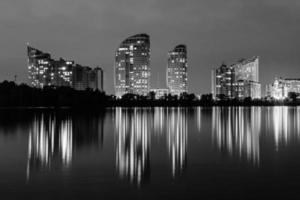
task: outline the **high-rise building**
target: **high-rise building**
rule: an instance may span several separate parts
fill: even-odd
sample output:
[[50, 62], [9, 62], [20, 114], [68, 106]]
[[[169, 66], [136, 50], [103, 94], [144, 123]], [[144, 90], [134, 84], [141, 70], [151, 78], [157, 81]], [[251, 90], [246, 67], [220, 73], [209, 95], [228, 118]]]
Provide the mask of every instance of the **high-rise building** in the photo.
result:
[[235, 97], [235, 73], [234, 68], [230, 66], [226, 66], [225, 64], [222, 64], [219, 68], [215, 69], [213, 75], [212, 80], [214, 80], [213, 87], [215, 88], [214, 91], [213, 96], [218, 99], [224, 98], [227, 99], [231, 99]]
[[125, 94], [129, 93], [141, 95], [146, 95], [149, 93], [150, 85], [150, 37], [146, 34], [137, 34], [126, 39], [122, 42], [116, 52], [115, 57], [115, 64], [114, 68], [115, 72], [115, 93], [118, 98]]
[[179, 95], [183, 93], [188, 92], [187, 73], [187, 69], [188, 65], [187, 64], [187, 50], [186, 45], [177, 45], [173, 50], [168, 53], [168, 58], [167, 75], [166, 79], [167, 83], [167, 87], [169, 88], [171, 94], [174, 95]]
[[246, 80], [250, 81], [259, 82], [259, 57], [255, 56], [255, 57], [248, 59], [242, 59], [236, 63], [231, 66], [235, 69], [235, 79], [238, 80]]
[[268, 97], [271, 97], [275, 99], [284, 99], [288, 97], [289, 93], [293, 93], [300, 94], [300, 79], [296, 79], [286, 78], [287, 79], [279, 78], [275, 78], [275, 81], [271, 84], [267, 86], [267, 90], [266, 93]]
[[62, 87], [60, 86], [72, 87], [77, 90], [84, 90], [88, 88], [95, 90], [97, 89], [101, 91], [103, 90], [103, 70], [99, 67], [92, 69], [89, 67], [84, 67], [75, 63], [74, 61], [69, 61], [62, 58], [58, 60], [52, 59], [50, 54], [29, 46], [27, 46], [28, 63], [29, 79], [29, 84], [33, 87], [42, 88], [45, 86], [49, 86]]
[[227, 99], [231, 99], [235, 98], [242, 99], [250, 97], [254, 99], [261, 98], [261, 86], [259, 82], [259, 57], [254, 57], [249, 59], [243, 59], [234, 64], [230, 66], [223, 65], [213, 71], [212, 76], [212, 90], [214, 98], [218, 99], [223, 98]]

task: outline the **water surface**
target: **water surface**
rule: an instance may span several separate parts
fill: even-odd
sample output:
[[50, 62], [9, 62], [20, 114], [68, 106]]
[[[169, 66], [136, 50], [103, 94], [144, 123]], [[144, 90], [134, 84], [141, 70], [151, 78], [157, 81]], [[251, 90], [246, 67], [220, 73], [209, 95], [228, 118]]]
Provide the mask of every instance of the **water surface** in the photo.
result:
[[56, 111], [0, 111], [0, 185], [1, 199], [107, 199], [164, 199], [227, 198], [231, 199], [236, 198], [252, 199], [265, 197], [296, 198], [300, 196], [300, 107], [269, 107], [199, 108], [121, 108], [109, 109], [100, 113], [77, 113], [66, 110]]

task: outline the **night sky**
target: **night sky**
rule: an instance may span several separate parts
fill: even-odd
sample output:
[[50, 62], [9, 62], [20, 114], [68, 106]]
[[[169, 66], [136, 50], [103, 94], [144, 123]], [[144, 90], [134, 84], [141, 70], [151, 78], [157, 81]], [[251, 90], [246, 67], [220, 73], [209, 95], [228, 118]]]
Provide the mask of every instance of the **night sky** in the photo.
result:
[[14, 74], [18, 76], [18, 82], [27, 82], [27, 76], [26, 43], [29, 42], [32, 46], [51, 53], [54, 58], [62, 57], [73, 60], [80, 64], [94, 67], [98, 65], [105, 70], [105, 90], [109, 93], [113, 93], [113, 75], [114, 53], [119, 45], [125, 38], [138, 33], [146, 33], [150, 35], [151, 47], [152, 87], [165, 87], [165, 75], [167, 60], [167, 52], [174, 48], [177, 44], [186, 44], [188, 49], [188, 79], [190, 92], [198, 93], [209, 93], [211, 89], [211, 69], [218, 66], [223, 62], [230, 64], [240, 59], [255, 56], [260, 56], [260, 80], [262, 84], [262, 91], [264, 92], [265, 84], [271, 82], [275, 76], [294, 78], [300, 78], [300, 57], [299, 53], [300, 41], [300, 0], [294, 0], [0, 0], [0, 80], [14, 80]]

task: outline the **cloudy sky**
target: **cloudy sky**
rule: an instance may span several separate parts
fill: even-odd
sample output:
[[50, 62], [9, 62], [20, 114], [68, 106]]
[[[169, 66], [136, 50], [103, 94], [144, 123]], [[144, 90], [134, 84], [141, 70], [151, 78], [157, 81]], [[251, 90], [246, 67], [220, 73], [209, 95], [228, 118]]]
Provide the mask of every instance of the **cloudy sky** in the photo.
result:
[[199, 93], [209, 93], [211, 88], [210, 72], [212, 68], [218, 66], [223, 62], [230, 64], [241, 58], [260, 56], [260, 79], [263, 85], [272, 81], [275, 76], [300, 78], [300, 0], [294, 0], [0, 0], [0, 80], [13, 80], [14, 75], [18, 75], [18, 82], [27, 82], [26, 49], [26, 43], [29, 42], [33, 46], [51, 53], [55, 59], [61, 57], [74, 60], [80, 64], [94, 66], [103, 66], [105, 73], [105, 88], [108, 93], [113, 93], [113, 74], [114, 52], [122, 40], [129, 36], [139, 33], [148, 33], [151, 38], [152, 87], [165, 87], [165, 71], [167, 59], [167, 52], [180, 43], [187, 44], [189, 61], [189, 84], [190, 92]]

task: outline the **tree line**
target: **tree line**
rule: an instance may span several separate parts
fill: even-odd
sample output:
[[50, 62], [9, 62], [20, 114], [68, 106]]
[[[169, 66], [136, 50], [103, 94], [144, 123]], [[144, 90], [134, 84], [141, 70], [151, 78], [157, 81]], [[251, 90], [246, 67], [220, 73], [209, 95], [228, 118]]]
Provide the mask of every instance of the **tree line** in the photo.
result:
[[263, 106], [286, 105], [300, 105], [297, 94], [289, 93], [289, 98], [280, 101], [268, 98], [258, 99], [245, 98], [244, 100], [234, 99], [228, 99], [224, 98], [217, 101], [214, 100], [212, 94], [203, 94], [200, 98], [193, 94], [184, 93], [179, 96], [175, 95], [167, 94], [158, 99], [155, 98], [155, 93], [151, 91], [148, 95], [144, 96], [133, 94], [126, 94], [121, 97], [123, 98], [117, 98], [113, 95], [108, 95], [103, 91], [89, 89], [82, 91], [75, 90], [69, 87], [57, 87], [47, 86], [43, 88], [34, 88], [24, 84], [17, 85], [13, 82], [5, 81], [0, 84], [0, 107], [52, 107], [56, 108], [61, 107], [69, 107], [78, 109], [90, 107], [94, 109], [100, 108], [120, 106], [128, 107], [139, 106], [166, 106], [170, 107], [175, 106], [223, 106]]

